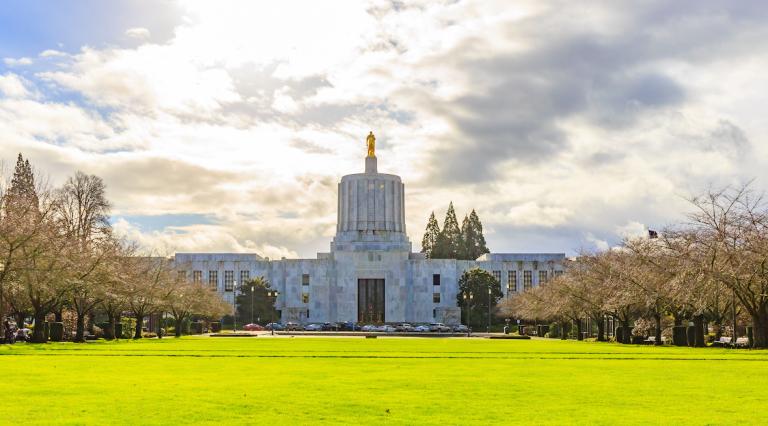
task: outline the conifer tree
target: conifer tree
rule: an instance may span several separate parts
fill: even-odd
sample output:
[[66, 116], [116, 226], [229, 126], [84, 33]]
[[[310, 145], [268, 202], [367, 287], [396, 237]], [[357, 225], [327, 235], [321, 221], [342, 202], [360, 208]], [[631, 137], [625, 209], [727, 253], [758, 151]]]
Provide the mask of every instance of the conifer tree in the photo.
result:
[[471, 258], [473, 252], [472, 247], [473, 243], [475, 239], [473, 233], [473, 228], [469, 218], [466, 214], [462, 222], [461, 231], [461, 237], [459, 246], [459, 250], [457, 254], [458, 259], [465, 260], [475, 260]]
[[5, 197], [5, 214], [9, 216], [20, 215], [25, 215], [30, 212], [38, 210], [39, 206], [39, 202], [35, 187], [34, 178], [31, 166], [28, 160], [24, 160], [21, 154], [19, 154], [10, 186]]
[[427, 258], [433, 258], [434, 252], [437, 245], [440, 233], [439, 225], [435, 217], [434, 212], [432, 212], [428, 220], [428, 223], [424, 235], [422, 239], [422, 247], [421, 252], [425, 254]]
[[486, 241], [484, 237], [482, 224], [474, 208], [469, 215], [469, 220], [471, 231], [472, 243], [467, 245], [469, 248], [469, 254], [470, 256], [468, 260], [474, 260], [486, 253], [491, 253], [487, 247]]
[[433, 258], [452, 259], [456, 259], [459, 250], [459, 246], [461, 239], [461, 233], [456, 216], [453, 204], [450, 202], [442, 230], [439, 235], [437, 246], [433, 254]]

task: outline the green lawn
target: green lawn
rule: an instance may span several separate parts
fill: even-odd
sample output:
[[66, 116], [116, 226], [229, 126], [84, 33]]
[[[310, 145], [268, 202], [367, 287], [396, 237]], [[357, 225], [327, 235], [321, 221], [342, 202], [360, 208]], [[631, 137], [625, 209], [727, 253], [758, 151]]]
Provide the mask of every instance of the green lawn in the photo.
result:
[[552, 340], [521, 340], [385, 338], [221, 338], [191, 337], [179, 339], [62, 344], [0, 346], [0, 423], [139, 424], [317, 424], [321, 423], [386, 424], [618, 424], [622, 423], [687, 424], [768, 424], [768, 351], [631, 346]]

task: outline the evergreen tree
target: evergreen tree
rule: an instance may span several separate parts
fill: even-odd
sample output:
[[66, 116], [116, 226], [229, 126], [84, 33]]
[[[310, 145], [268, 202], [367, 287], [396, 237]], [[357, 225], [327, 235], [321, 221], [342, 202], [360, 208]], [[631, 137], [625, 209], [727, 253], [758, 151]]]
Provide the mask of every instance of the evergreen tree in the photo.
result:
[[[238, 293], [236, 302], [238, 323], [243, 324], [252, 322], [259, 323], [265, 323], [274, 319], [278, 319], [279, 316], [275, 308], [275, 298], [268, 295], [268, 292], [272, 290], [271, 285], [267, 279], [263, 277], [256, 277], [244, 283]], [[253, 288], [253, 294], [251, 294], [251, 288]]]
[[39, 208], [39, 202], [35, 187], [34, 178], [31, 166], [28, 160], [24, 160], [21, 154], [19, 154], [10, 186], [4, 200], [5, 214], [11, 216], [19, 215], [23, 216], [32, 211], [37, 211]]
[[453, 204], [450, 202], [446, 215], [442, 231], [441, 231], [437, 240], [437, 246], [433, 253], [433, 258], [452, 259], [456, 259], [459, 249], [461, 238], [461, 233], [456, 216]]
[[428, 223], [424, 235], [422, 239], [422, 247], [421, 252], [425, 254], [427, 258], [433, 258], [434, 252], [439, 239], [440, 231], [439, 225], [435, 217], [434, 212], [432, 212], [428, 220]]
[[500, 322], [496, 317], [497, 305], [503, 295], [499, 281], [488, 272], [475, 267], [464, 272], [459, 280], [459, 291], [456, 296], [457, 304], [461, 308], [462, 322], [475, 329], [484, 329], [489, 323], [494, 324]]
[[469, 215], [469, 227], [470, 231], [466, 234], [471, 236], [471, 242], [466, 244], [467, 246], [468, 260], [474, 260], [486, 253], [490, 253], [489, 249], [487, 248], [486, 241], [483, 234], [483, 228], [480, 220], [474, 208]]
[[461, 231], [461, 237], [460, 241], [458, 254], [457, 258], [463, 260], [475, 260], [471, 257], [473, 252], [472, 247], [473, 243], [475, 239], [473, 232], [473, 228], [469, 218], [466, 214], [462, 222]]

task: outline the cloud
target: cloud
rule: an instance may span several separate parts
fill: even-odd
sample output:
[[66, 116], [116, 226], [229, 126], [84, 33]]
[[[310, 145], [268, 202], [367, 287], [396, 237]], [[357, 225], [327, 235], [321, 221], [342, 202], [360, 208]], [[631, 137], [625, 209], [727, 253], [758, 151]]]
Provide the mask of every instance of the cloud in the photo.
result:
[[10, 57], [7, 57], [3, 59], [3, 60], [6, 65], [11, 67], [22, 66], [27, 66], [32, 64], [33, 62], [31, 58], [27, 57], [14, 58]]
[[12, 73], [7, 73], [4, 75], [0, 75], [0, 93], [10, 98], [23, 98], [29, 96], [30, 94], [25, 85], [21, 77]]
[[[342, 174], [362, 172], [366, 133], [376, 132], [379, 171], [401, 175], [406, 186], [407, 226], [416, 251], [429, 211], [443, 212], [451, 199], [462, 213], [476, 208], [484, 224], [490, 249], [497, 251], [575, 251], [583, 247], [610, 247], [643, 224], [657, 229], [680, 218], [687, 207], [683, 196], [713, 185], [752, 178], [767, 181], [768, 125], [765, 120], [768, 56], [768, 9], [749, 1], [725, 5], [711, 1], [647, 2], [620, 5], [601, 1], [587, 8], [573, 2], [483, 1], [398, 3], [376, 1], [345, 3], [288, 2], [278, 5], [236, 1], [226, 8], [206, 2], [183, 2], [162, 25], [139, 19], [119, 24], [113, 37], [79, 46], [48, 46], [17, 54], [45, 58], [0, 78], [0, 156], [11, 161], [19, 150], [27, 153], [58, 182], [78, 168], [104, 177], [117, 215], [207, 218], [196, 223], [185, 220], [148, 230], [129, 220], [121, 226], [152, 247], [170, 245], [187, 251], [232, 250], [312, 257], [315, 251], [327, 251], [336, 220], [336, 185]], [[6, 58], [6, 67], [22, 65], [22, 59]]]
[[137, 39], [145, 40], [150, 38], [150, 32], [148, 29], [141, 27], [133, 27], [135, 28], [130, 28], [125, 31], [125, 35], [130, 38]]

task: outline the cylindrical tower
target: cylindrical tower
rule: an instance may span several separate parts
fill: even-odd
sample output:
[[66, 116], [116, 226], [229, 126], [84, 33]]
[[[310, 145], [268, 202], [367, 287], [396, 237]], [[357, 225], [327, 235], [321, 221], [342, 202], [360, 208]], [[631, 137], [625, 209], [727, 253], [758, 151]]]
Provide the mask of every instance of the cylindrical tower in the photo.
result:
[[399, 176], [377, 173], [377, 159], [369, 142], [369, 154], [365, 159], [365, 173], [354, 174], [343, 176], [338, 186], [337, 234], [332, 245], [332, 250], [356, 250], [351, 243], [364, 243], [366, 251], [374, 248], [371, 243], [386, 243], [389, 247], [393, 243], [399, 245], [404, 243], [403, 248], [410, 249], [405, 227], [404, 186]]

